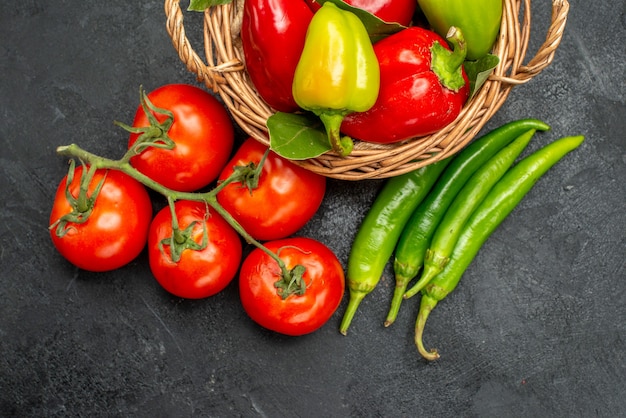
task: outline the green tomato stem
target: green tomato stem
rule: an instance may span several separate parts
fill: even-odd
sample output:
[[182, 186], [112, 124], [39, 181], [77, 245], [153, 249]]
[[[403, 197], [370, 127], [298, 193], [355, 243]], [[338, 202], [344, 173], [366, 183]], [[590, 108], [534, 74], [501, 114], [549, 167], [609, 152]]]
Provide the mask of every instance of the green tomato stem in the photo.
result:
[[[156, 107], [149, 99], [142, 86], [140, 86], [139, 95], [140, 93], [140, 103], [143, 111], [149, 121], [150, 125], [146, 127], [134, 127], [118, 121], [113, 122], [118, 126], [121, 127], [127, 131], [138, 135], [137, 140], [120, 161], [125, 162], [129, 161], [132, 157], [139, 154], [144, 150], [149, 147], [169, 149], [173, 149], [175, 145], [174, 141], [169, 137], [168, 133], [174, 121], [174, 116], [172, 112], [166, 109]], [[165, 118], [163, 122], [159, 122], [154, 113], [160, 114]]]
[[92, 180], [96, 170], [94, 167], [89, 167], [86, 174], [81, 177], [80, 184], [81, 182], [80, 192], [77, 197], [77, 209], [82, 213], [89, 211], [90, 206], [88, 192], [87, 194], [88, 187]]
[[183, 244], [186, 240], [186, 238], [180, 229], [177, 216], [176, 217], [175, 204], [175, 200], [168, 198], [168, 206], [170, 211], [172, 222], [172, 237], [173, 241], [172, 245], [178, 245]]

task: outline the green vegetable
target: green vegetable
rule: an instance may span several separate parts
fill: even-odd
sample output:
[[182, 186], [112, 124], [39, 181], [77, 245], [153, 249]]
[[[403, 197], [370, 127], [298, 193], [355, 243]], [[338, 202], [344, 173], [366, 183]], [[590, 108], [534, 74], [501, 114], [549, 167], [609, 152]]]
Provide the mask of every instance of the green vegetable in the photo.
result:
[[[406, 28], [404, 25], [397, 22], [385, 21], [381, 19], [371, 12], [366, 10], [368, 1], [372, 7], [380, 9], [380, 4], [375, 4], [370, 0], [363, 1], [325, 0], [306, 0], [305, 2], [310, 4], [313, 3], [323, 4], [326, 2], [331, 2], [341, 9], [351, 12], [357, 16], [363, 23], [369, 35], [371, 41], [374, 43]], [[353, 6], [353, 4], [358, 6]]]
[[211, 7], [231, 3], [233, 0], [191, 0], [187, 10], [189, 11], [202, 12]]
[[406, 174], [391, 178], [384, 185], [362, 222], [352, 245], [347, 268], [347, 280], [350, 297], [347, 308], [340, 326], [340, 332], [345, 335], [362, 299], [373, 290], [379, 282], [385, 266], [389, 260], [401, 232], [413, 211], [430, 190], [450, 159], [448, 158], [426, 166]]
[[500, 151], [475, 172], [469, 179], [452, 202], [435, 231], [430, 246], [425, 255], [423, 272], [417, 284], [412, 288], [412, 292], [419, 291], [444, 268], [448, 261], [462, 228], [475, 209], [482, 201], [493, 186], [505, 173], [511, 166], [533, 137], [535, 130], [529, 130]]
[[352, 139], [345, 136], [341, 138], [340, 127], [344, 117], [351, 112], [363, 112], [371, 108], [377, 100], [380, 83], [380, 71], [377, 58], [365, 26], [357, 16], [350, 12], [339, 8], [331, 2], [326, 2], [315, 14], [309, 25], [302, 54], [295, 71], [292, 90], [295, 101], [300, 107], [317, 115], [325, 126], [329, 141], [332, 147], [339, 155], [344, 156], [351, 152], [353, 145]]
[[311, 158], [315, 158], [331, 150], [327, 135], [319, 118], [310, 113], [294, 113], [276, 112], [267, 119], [266, 125], [268, 129], [270, 141], [270, 148], [276, 153], [285, 158], [292, 160], [303, 160]]
[[[395, 321], [401, 298], [395, 295], [405, 290], [411, 280], [416, 277], [423, 264], [425, 254], [430, 244], [432, 235], [452, 201], [470, 176], [481, 166], [498, 151], [523, 133], [531, 129], [545, 131], [551, 129], [548, 125], [538, 119], [520, 119], [501, 126], [491, 131], [477, 139], [454, 157], [429, 194], [413, 213], [401, 235], [395, 251], [394, 269], [396, 278], [396, 291], [385, 324], [389, 325]], [[404, 296], [409, 297], [419, 291], [411, 289]]]
[[440, 357], [436, 350], [427, 351], [424, 347], [422, 339], [426, 320], [435, 306], [455, 289], [465, 271], [476, 255], [483, 244], [491, 234], [517, 205], [543, 174], [568, 153], [577, 148], [584, 140], [584, 136], [572, 136], [562, 138], [542, 148], [524, 159], [514, 166], [497, 182], [471, 216], [464, 227], [454, 248], [449, 262], [445, 267], [422, 291], [422, 296], [415, 328], [415, 342], [419, 352], [426, 360], [434, 360]]
[[463, 33], [467, 44], [467, 59], [472, 61], [485, 57], [491, 50], [497, 37], [501, 24], [503, 4], [503, 0], [417, 0], [420, 7], [426, 18], [435, 31], [444, 38], [451, 26], [459, 27]]

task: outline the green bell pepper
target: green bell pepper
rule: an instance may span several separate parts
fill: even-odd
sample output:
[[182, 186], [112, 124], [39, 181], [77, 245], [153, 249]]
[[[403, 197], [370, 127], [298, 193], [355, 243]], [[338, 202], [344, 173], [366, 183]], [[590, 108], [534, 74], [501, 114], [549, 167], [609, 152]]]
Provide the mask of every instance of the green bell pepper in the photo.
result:
[[503, 0], [417, 0], [418, 4], [432, 28], [441, 36], [445, 36], [451, 26], [455, 26], [461, 29], [467, 43], [467, 60], [477, 60], [490, 53], [500, 30], [503, 6]]
[[348, 11], [341, 9], [331, 2], [326, 2], [315, 14], [309, 25], [302, 53], [296, 68], [292, 88], [293, 97], [300, 107], [317, 115], [323, 123], [333, 150], [343, 157], [351, 152], [353, 145], [352, 139], [346, 136], [341, 137], [340, 128], [344, 117], [349, 113], [366, 111], [375, 104], [380, 86], [380, 69], [370, 38], [364, 25], [356, 15]]

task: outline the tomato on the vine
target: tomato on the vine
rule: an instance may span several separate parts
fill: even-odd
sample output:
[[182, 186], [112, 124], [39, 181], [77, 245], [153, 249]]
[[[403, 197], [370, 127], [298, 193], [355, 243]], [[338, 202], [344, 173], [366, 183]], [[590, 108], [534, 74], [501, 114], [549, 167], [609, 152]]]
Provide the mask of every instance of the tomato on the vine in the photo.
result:
[[[271, 151], [263, 164], [257, 187], [250, 189], [240, 182], [232, 182], [217, 194], [217, 200], [243, 227], [256, 240], [274, 240], [288, 237], [303, 227], [314, 215], [322, 203], [326, 188], [326, 177], [303, 168]], [[249, 137], [239, 148], [219, 176], [219, 181], [223, 181], [233, 173], [235, 166], [245, 166], [253, 162], [257, 167], [268, 147]]]
[[[244, 309], [253, 321], [267, 329], [280, 333], [293, 336], [308, 334], [318, 329], [328, 321], [337, 309], [344, 294], [345, 282], [343, 269], [335, 254], [327, 246], [311, 238], [296, 237], [273, 241], [265, 244], [266, 248], [278, 255], [285, 264], [287, 269], [291, 270], [298, 265], [302, 266], [306, 269], [299, 279], [281, 277], [281, 270], [277, 262], [265, 252], [257, 248], [248, 255], [241, 266], [239, 281], [240, 298]], [[290, 294], [285, 288], [292, 286], [295, 293]], [[304, 294], [297, 294], [303, 289]]]
[[[234, 127], [227, 110], [214, 96], [199, 87], [183, 84], [169, 84], [156, 89], [147, 95], [148, 100], [155, 107], [172, 113], [173, 121], [165, 133], [175, 144], [172, 149], [161, 147], [147, 147], [131, 159], [131, 164], [139, 171], [166, 187], [179, 191], [191, 192], [202, 188], [214, 181], [230, 157], [234, 142]], [[149, 110], [161, 126], [151, 130], [145, 135], [160, 137], [167, 128], [169, 115], [158, 111]], [[137, 110], [133, 123], [133, 128], [146, 128], [152, 126], [148, 115], [140, 104]], [[137, 142], [141, 134], [136, 132], [130, 134], [129, 149]]]
[[242, 246], [240, 236], [218, 213], [212, 210], [203, 202], [181, 200], [175, 202], [174, 206], [178, 229], [177, 233], [173, 234], [172, 214], [169, 205], [158, 212], [151, 224], [148, 239], [149, 264], [153, 275], [159, 284], [167, 291], [179, 297], [193, 299], [209, 297], [223, 290], [235, 277], [242, 258]]
[[86, 172], [81, 164], [63, 178], [57, 189], [50, 215], [50, 233], [54, 245], [61, 255], [74, 265], [85, 270], [97, 272], [113, 270], [126, 265], [138, 256], [145, 246], [152, 213], [152, 204], [148, 193], [143, 185], [124, 173], [113, 170], [95, 170], [87, 188], [81, 191], [81, 181]]

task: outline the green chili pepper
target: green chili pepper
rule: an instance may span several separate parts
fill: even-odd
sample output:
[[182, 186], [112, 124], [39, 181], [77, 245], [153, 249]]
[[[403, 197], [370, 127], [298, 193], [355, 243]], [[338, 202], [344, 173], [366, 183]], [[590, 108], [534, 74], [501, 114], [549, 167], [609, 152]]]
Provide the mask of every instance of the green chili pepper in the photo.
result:
[[436, 350], [426, 351], [422, 339], [426, 320], [435, 306], [455, 289], [465, 271], [490, 235], [511, 212], [531, 189], [540, 177], [567, 154], [580, 146], [584, 139], [583, 135], [560, 138], [530, 155], [511, 168], [493, 187], [482, 202], [476, 209], [463, 228], [447, 265], [422, 291], [422, 296], [415, 328], [415, 343], [421, 355], [428, 360], [435, 360], [440, 356]]
[[[469, 177], [481, 166], [498, 151], [523, 133], [531, 129], [545, 131], [551, 128], [545, 123], [536, 119], [520, 119], [503, 125], [491, 131], [477, 139], [456, 155], [442, 174], [428, 195], [412, 214], [403, 231], [398, 242], [395, 253], [394, 268], [396, 279], [396, 289], [385, 324], [389, 325], [395, 321], [402, 298], [401, 296], [411, 280], [416, 276], [422, 267], [425, 254], [430, 244], [432, 235], [452, 201]], [[404, 294], [406, 298], [420, 291], [411, 289]]]
[[385, 183], [362, 222], [352, 245], [347, 268], [347, 280], [350, 297], [347, 308], [340, 326], [340, 332], [345, 335], [355, 313], [363, 298], [375, 288], [381, 277], [385, 266], [390, 258], [398, 238], [412, 212], [426, 195], [450, 160], [448, 158], [390, 179]]
[[526, 132], [501, 150], [476, 171], [469, 179], [452, 202], [435, 231], [432, 238], [430, 246], [425, 255], [423, 272], [417, 284], [412, 288], [412, 292], [420, 290], [445, 267], [464, 224], [494, 185], [505, 173], [529, 143], [535, 133], [534, 129]]
[[463, 33], [467, 44], [467, 60], [478, 60], [490, 52], [496, 40], [501, 24], [503, 5], [503, 0], [417, 0], [424, 15], [433, 28], [440, 36], [444, 36], [452, 26], [459, 27]]
[[351, 112], [363, 112], [371, 108], [377, 100], [380, 84], [380, 71], [378, 61], [365, 26], [355, 14], [339, 8], [331, 2], [326, 2], [315, 14], [309, 25], [302, 53], [295, 71], [292, 90], [295, 101], [302, 108], [318, 115], [325, 127], [330, 142], [335, 152], [342, 156], [348, 155], [352, 151], [353, 142], [348, 136], [341, 137], [340, 127], [344, 117]]

